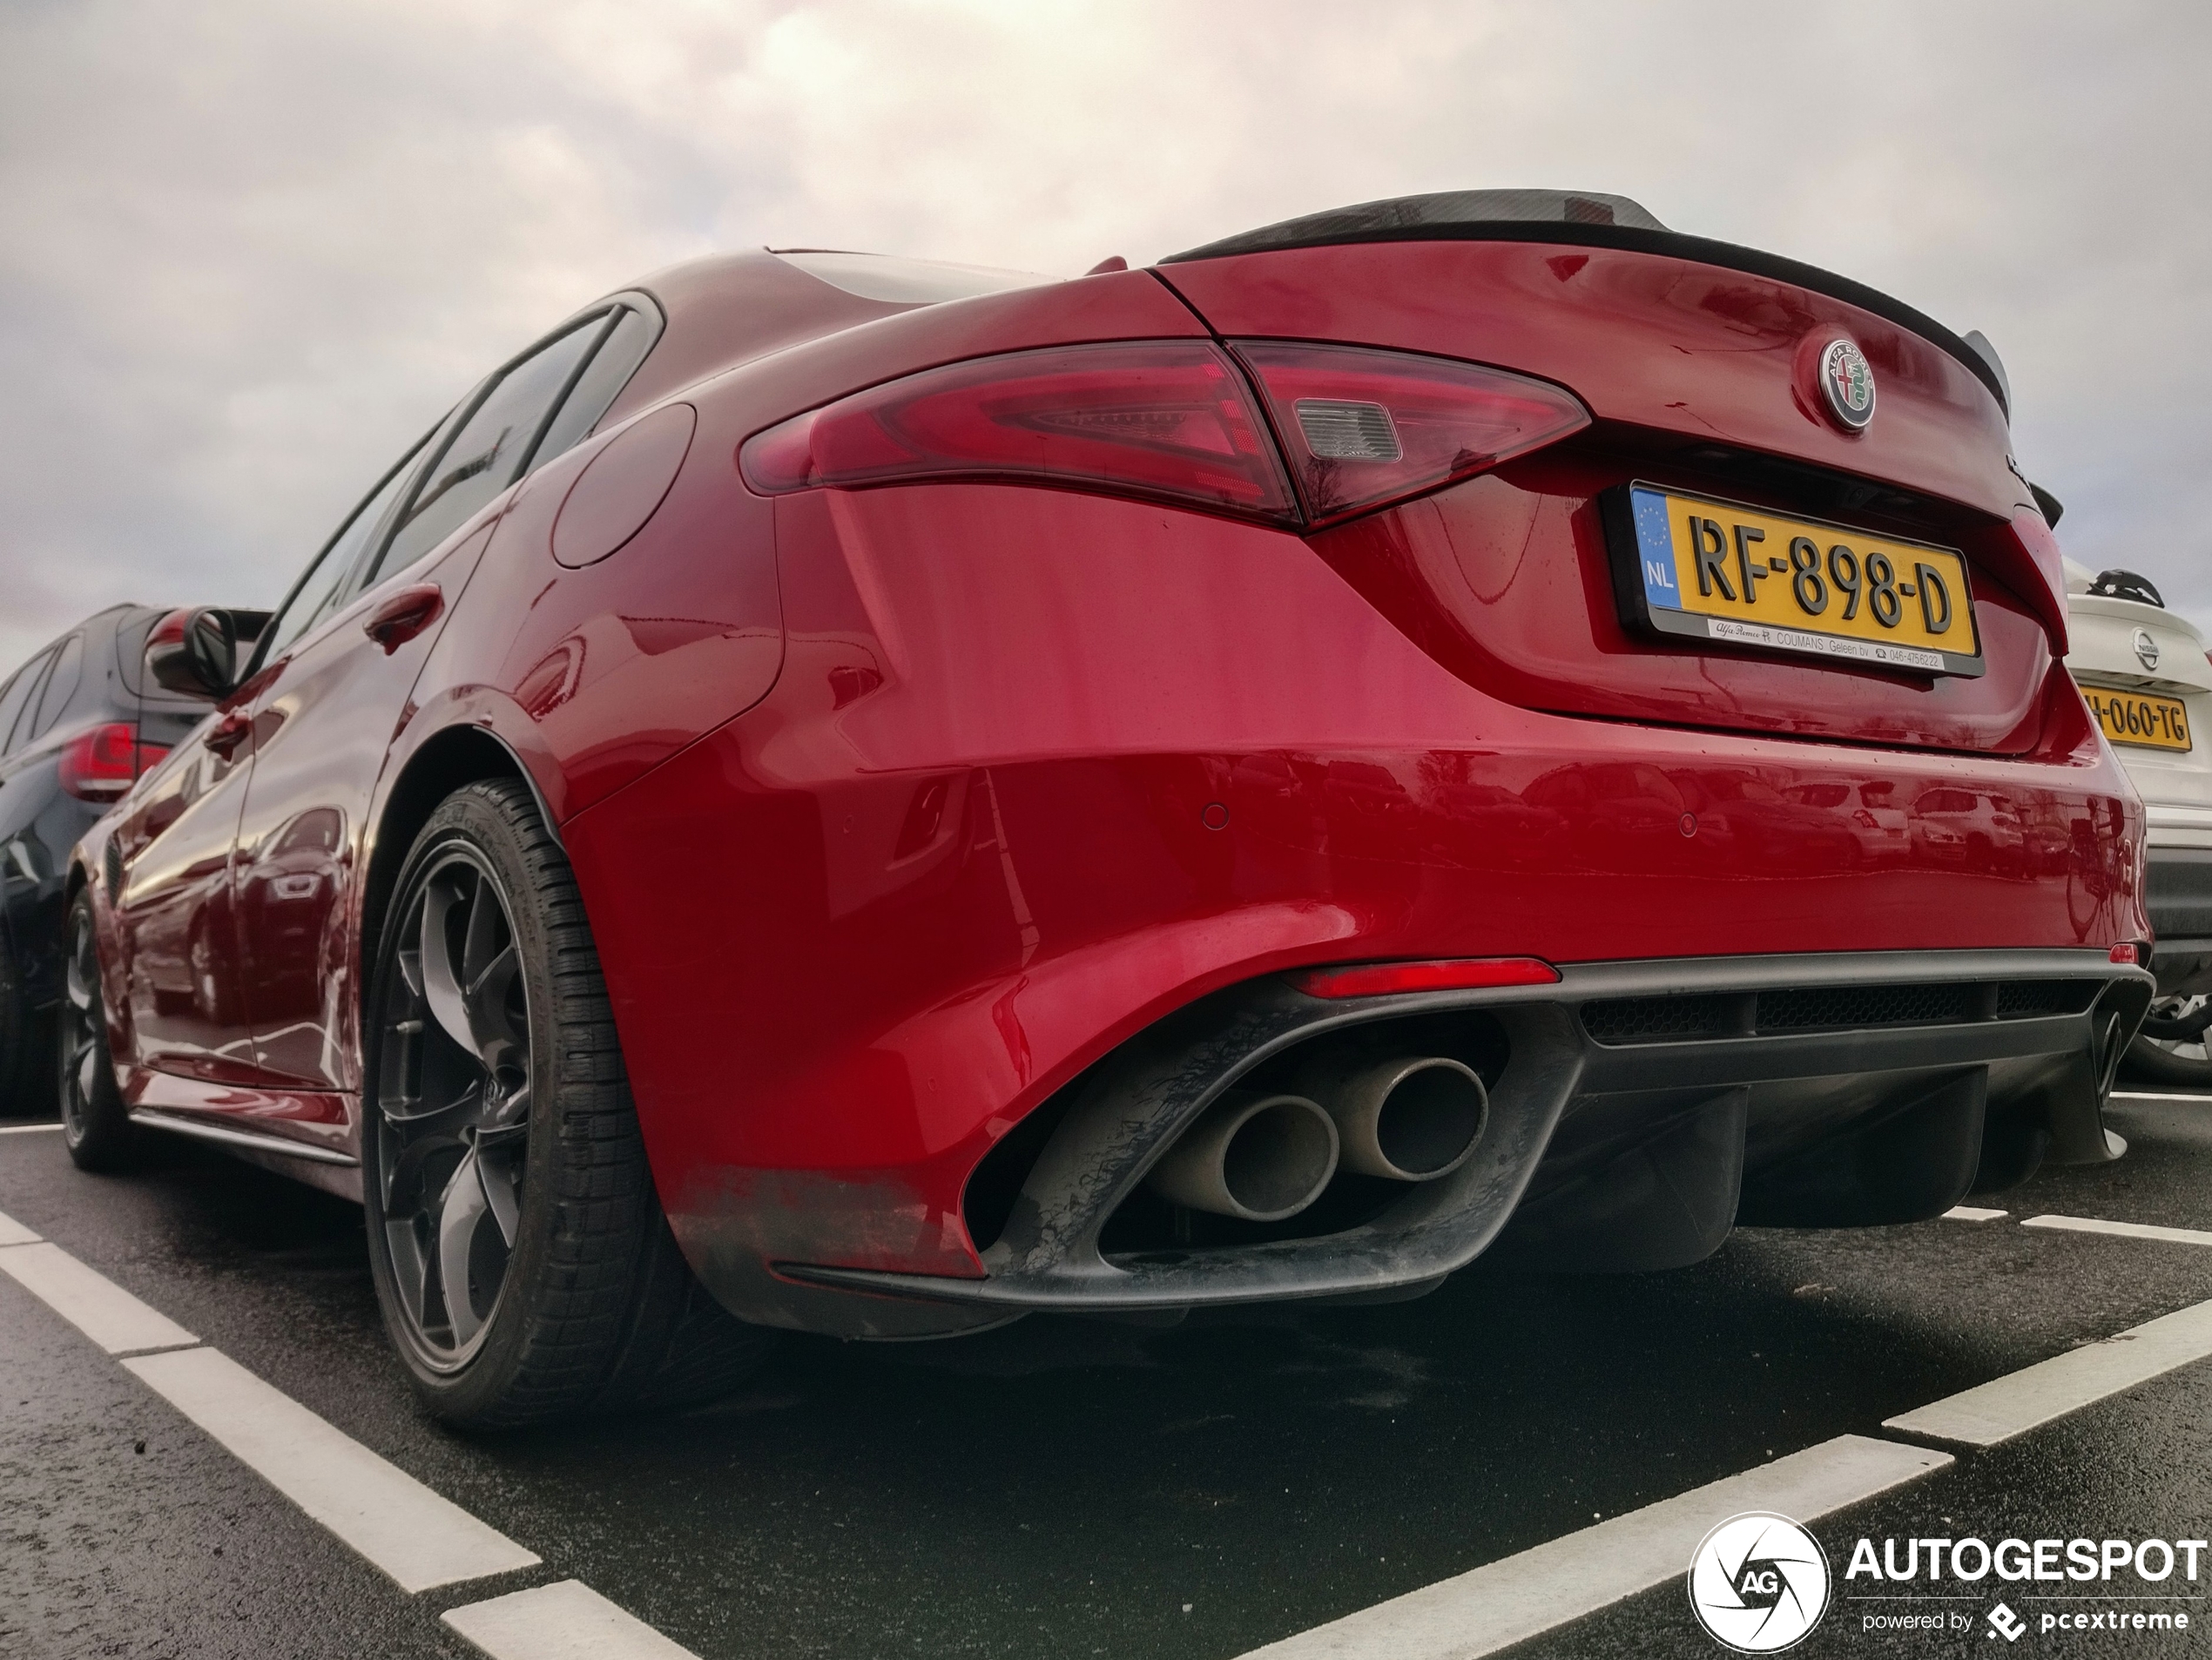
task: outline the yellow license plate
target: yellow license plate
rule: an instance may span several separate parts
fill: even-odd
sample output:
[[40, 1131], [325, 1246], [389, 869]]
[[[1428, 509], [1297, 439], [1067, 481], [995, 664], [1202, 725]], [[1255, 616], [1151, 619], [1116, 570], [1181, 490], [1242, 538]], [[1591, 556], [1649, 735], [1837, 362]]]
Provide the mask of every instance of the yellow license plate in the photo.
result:
[[2105, 736], [2114, 743], [2183, 752], [2194, 746], [2185, 704], [2180, 698], [2085, 685], [2082, 692]]
[[1623, 618], [1633, 627], [1669, 638], [1931, 675], [1979, 676], [1985, 671], [1966, 566], [1955, 550], [1637, 482], [1608, 491], [1602, 501]]

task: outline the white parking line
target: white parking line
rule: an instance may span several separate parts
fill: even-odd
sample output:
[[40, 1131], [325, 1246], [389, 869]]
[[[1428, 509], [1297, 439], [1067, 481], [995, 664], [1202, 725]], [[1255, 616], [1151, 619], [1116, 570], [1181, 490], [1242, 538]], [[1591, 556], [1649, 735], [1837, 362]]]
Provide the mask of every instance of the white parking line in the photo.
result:
[[2173, 1102], [2212, 1105], [2212, 1095], [2195, 1093], [2114, 1090], [2109, 1097], [2113, 1099]]
[[[434, 1492], [168, 1319], [11, 1218], [0, 1212], [0, 1268], [77, 1327], [307, 1515], [410, 1593], [537, 1566], [543, 1560]], [[502, 1660], [694, 1660], [692, 1655], [577, 1581], [569, 1580], [450, 1610], [443, 1618], [469, 1641]]]
[[2025, 1218], [2020, 1225], [2025, 1227], [2085, 1232], [2202, 1246], [2212, 1246], [2212, 1232], [2074, 1217], [2062, 1214], [2047, 1214]]
[[407, 1590], [417, 1591], [536, 1565], [542, 1559], [451, 1503], [216, 1350], [203, 1348], [126, 1360], [125, 1366], [301, 1509]]
[[[12, 1219], [0, 1213], [0, 1268], [40, 1298], [326, 1528], [411, 1593], [537, 1565], [541, 1559], [460, 1509], [212, 1348], [199, 1347], [193, 1335]], [[1747, 1509], [1770, 1509], [1808, 1522], [1951, 1465], [1950, 1454], [1846, 1434], [1252, 1651], [1245, 1660], [1475, 1660], [1676, 1578], [1711, 1523]], [[1937, 1441], [1988, 1447], [2212, 1353], [2212, 1301], [2190, 1307], [1885, 1422], [1886, 1427]], [[494, 1660], [697, 1660], [695, 1656], [574, 1579], [448, 1609], [442, 1620]], [[2212, 1245], [2212, 1233], [2052, 1215], [2028, 1218], [2021, 1225]], [[1961, 1205], [1947, 1219], [1987, 1223], [2009, 1213]]]
[[58, 1122], [0, 1126], [0, 1135], [7, 1135], [59, 1131], [63, 1127]]
[[2212, 1355], [2212, 1302], [2198, 1304], [1885, 1421], [1885, 1427], [1941, 1441], [1980, 1447], [1997, 1444], [2187, 1364]]
[[566, 1580], [448, 1610], [442, 1619], [494, 1660], [697, 1660], [695, 1656], [578, 1582]]
[[0, 1268], [112, 1356], [198, 1344], [198, 1337], [50, 1243], [30, 1243], [0, 1248]]
[[1253, 1651], [1246, 1660], [1470, 1660], [1519, 1643], [1685, 1574], [1696, 1544], [1716, 1522], [1746, 1510], [1770, 1510], [1804, 1522], [1880, 1494], [1952, 1463], [1950, 1455], [1892, 1442], [1846, 1435], [1575, 1533]]

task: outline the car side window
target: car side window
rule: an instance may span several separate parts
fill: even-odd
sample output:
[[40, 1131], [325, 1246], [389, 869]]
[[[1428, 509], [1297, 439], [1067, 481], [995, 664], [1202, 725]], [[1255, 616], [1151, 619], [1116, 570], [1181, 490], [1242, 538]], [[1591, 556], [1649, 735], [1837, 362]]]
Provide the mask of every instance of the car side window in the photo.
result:
[[40, 682], [44, 670], [51, 657], [51, 649], [38, 654], [23, 666], [0, 692], [0, 756], [12, 752], [15, 746], [12, 738], [12, 731]]
[[516, 479], [536, 444], [546, 418], [605, 327], [603, 315], [585, 320], [505, 371], [479, 399], [474, 409], [424, 475], [381, 560], [362, 577], [363, 587], [415, 563]]
[[25, 741], [34, 741], [51, 729], [72, 698], [80, 681], [84, 653], [83, 635], [74, 633], [60, 647], [59, 653], [39, 695], [37, 712], [29, 723]]
[[260, 651], [259, 662], [273, 662], [297, 638], [336, 608], [348, 590], [346, 580], [386, 516], [391, 503], [414, 474], [415, 462], [435, 433], [416, 444], [342, 527], [296, 585], [266, 631], [267, 640]]
[[554, 417], [530, 460], [531, 469], [543, 465], [581, 442], [593, 428], [639, 367], [659, 333], [657, 321], [635, 307], [624, 309]]

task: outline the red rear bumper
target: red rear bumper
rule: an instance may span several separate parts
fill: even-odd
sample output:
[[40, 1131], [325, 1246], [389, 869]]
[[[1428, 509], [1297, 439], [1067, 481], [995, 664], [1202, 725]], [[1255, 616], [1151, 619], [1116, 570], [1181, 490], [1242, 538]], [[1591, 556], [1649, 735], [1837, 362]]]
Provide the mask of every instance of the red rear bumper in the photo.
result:
[[1528, 955], [1565, 965], [1661, 957], [2104, 947], [2147, 935], [2139, 889], [2142, 811], [2059, 671], [2034, 752], [2006, 759], [1699, 732], [1534, 712], [1487, 698], [1418, 649], [1292, 536], [1132, 503], [988, 486], [790, 497], [778, 509], [788, 644], [781, 680], [762, 704], [564, 827], [601, 949], [664, 1202], [697, 1260], [711, 1253], [972, 1278], [983, 1272], [961, 1216], [962, 1186], [987, 1150], [1035, 1107], [1129, 1036], [1215, 989], [1296, 965], [1378, 958]]

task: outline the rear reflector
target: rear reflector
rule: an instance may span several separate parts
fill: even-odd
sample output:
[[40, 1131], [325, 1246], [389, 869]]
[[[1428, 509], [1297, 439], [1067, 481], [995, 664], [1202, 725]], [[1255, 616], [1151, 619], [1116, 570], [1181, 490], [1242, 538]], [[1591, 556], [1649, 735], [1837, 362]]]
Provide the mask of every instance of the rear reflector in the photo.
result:
[[1294, 971], [1284, 976], [1296, 988], [1312, 996], [1336, 999], [1417, 992], [1554, 983], [1561, 977], [1552, 966], [1533, 958], [1494, 958], [1367, 963]]
[[1307, 516], [1318, 523], [1422, 493], [1521, 455], [1588, 426], [1592, 417], [1575, 395], [1548, 382], [1454, 360], [1399, 352], [1281, 341], [1242, 341], [1233, 345], [1264, 393]]
[[2152, 955], [2151, 947], [2133, 941], [2116, 944], [2111, 947], [2108, 955], [2109, 961], [2114, 963], [2147, 966]]
[[1039, 482], [1155, 498], [1277, 522], [1295, 523], [1297, 509], [1258, 411], [1237, 368], [1210, 342], [1172, 341], [1081, 346], [1001, 354], [928, 369], [851, 395], [758, 434], [742, 444], [738, 462], [748, 484], [764, 493], [954, 478]]
[[57, 763], [60, 786], [71, 796], [91, 801], [113, 801], [125, 793], [136, 779], [167, 754], [167, 746], [138, 744], [135, 727], [128, 723], [108, 723], [80, 733], [63, 748]]

